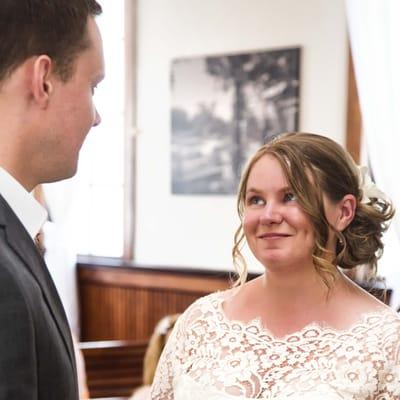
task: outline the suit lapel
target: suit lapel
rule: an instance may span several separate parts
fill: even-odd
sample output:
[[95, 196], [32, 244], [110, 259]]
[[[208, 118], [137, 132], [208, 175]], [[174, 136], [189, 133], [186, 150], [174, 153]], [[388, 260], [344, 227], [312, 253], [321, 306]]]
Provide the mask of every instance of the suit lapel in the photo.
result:
[[43, 258], [34, 244], [31, 238], [17, 217], [0, 194], [0, 224], [5, 226], [6, 237], [9, 245], [20, 257], [39, 285], [42, 291], [45, 300], [54, 320], [65, 345], [72, 364], [75, 370], [75, 359], [72, 341], [66, 315], [57, 291]]

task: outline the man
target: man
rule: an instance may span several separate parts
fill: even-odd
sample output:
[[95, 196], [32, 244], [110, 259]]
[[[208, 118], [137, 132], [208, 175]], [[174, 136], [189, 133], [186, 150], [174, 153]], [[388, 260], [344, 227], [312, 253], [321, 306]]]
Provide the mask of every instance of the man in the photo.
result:
[[70, 333], [63, 307], [40, 252], [35, 248], [34, 239], [46, 217], [46, 213], [29, 194], [37, 184], [69, 178], [76, 172], [79, 150], [90, 128], [101, 121], [91, 98], [95, 87], [103, 79], [104, 67], [101, 38], [94, 17], [102, 12], [96, 0], [1, 0], [0, 5], [0, 347], [0, 400], [78, 400], [75, 358]]

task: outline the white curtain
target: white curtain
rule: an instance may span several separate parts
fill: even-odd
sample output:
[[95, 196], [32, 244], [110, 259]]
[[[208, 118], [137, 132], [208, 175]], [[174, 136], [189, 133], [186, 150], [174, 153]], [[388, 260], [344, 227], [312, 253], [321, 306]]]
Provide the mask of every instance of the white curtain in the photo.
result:
[[386, 244], [384, 257], [381, 264], [389, 285], [396, 289], [394, 306], [398, 306], [400, 286], [400, 275], [398, 271], [398, 251], [400, 240], [400, 184], [398, 180], [396, 171], [400, 169], [400, 39], [400, 0], [347, 0], [346, 4], [349, 34], [362, 115], [364, 139], [367, 147], [367, 152], [376, 183], [393, 201], [399, 212], [392, 225], [391, 231], [385, 237]]

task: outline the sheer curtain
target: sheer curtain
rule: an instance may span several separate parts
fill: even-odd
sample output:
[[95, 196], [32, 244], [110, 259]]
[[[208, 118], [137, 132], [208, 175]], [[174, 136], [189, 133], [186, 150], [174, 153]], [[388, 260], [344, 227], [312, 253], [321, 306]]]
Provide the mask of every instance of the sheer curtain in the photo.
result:
[[[396, 206], [400, 209], [400, 186], [396, 174], [400, 166], [400, 47], [399, 43], [400, 31], [400, 2], [396, 0], [346, 0], [349, 33], [363, 122], [363, 132], [369, 160], [377, 185], [390, 196]], [[385, 238], [385, 254], [380, 265], [389, 287], [395, 287], [394, 307], [400, 302], [400, 274], [398, 274], [398, 253], [400, 233], [400, 213], [395, 219], [390, 230]]]

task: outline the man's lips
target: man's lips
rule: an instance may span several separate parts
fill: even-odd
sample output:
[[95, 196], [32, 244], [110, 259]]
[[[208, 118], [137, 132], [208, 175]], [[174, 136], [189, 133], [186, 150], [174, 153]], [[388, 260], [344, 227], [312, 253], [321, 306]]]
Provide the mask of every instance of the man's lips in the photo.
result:
[[261, 234], [257, 236], [260, 239], [272, 239], [285, 238], [290, 236], [292, 235], [281, 233], [277, 233], [273, 232], [271, 233], [267, 233]]

